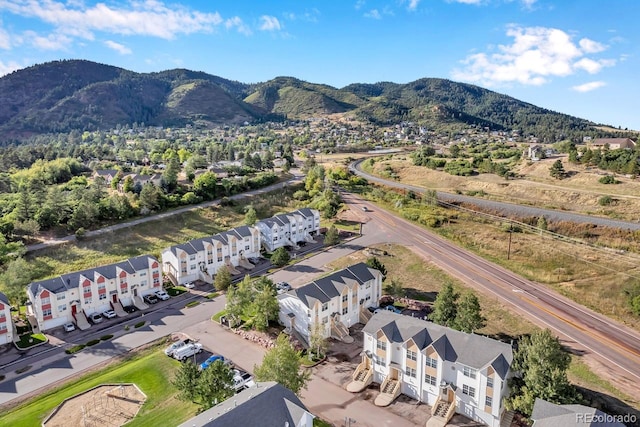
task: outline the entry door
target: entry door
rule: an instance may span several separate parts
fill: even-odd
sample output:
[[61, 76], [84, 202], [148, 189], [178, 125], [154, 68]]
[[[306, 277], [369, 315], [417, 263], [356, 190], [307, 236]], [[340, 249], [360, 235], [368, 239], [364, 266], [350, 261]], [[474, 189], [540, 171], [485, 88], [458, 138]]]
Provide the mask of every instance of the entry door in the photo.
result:
[[77, 311], [77, 306], [78, 305], [74, 304], [72, 306], [71, 304], [72, 315], [75, 315]]
[[116, 303], [118, 299], [117, 297], [117, 293], [114, 293], [112, 296], [112, 302], [115, 303]]

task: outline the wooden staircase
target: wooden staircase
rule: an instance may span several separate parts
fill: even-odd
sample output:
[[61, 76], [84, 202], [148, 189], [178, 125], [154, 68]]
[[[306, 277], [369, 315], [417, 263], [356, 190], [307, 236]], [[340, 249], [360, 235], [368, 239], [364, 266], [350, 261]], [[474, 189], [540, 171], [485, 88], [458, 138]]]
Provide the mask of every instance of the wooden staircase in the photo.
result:
[[503, 413], [500, 423], [500, 427], [510, 427], [513, 421], [514, 415], [515, 417], [515, 412], [513, 411], [507, 411]]
[[352, 376], [352, 380], [347, 386], [347, 391], [354, 393], [359, 392], [365, 389], [368, 385], [372, 383], [373, 379], [373, 372], [371, 360], [363, 354], [361, 363], [357, 367]]
[[389, 375], [383, 382], [381, 386], [381, 392], [376, 398], [374, 402], [375, 406], [387, 406], [393, 402], [397, 397], [400, 393], [400, 388], [401, 384], [398, 379], [392, 379]]
[[365, 307], [361, 307], [359, 314], [359, 322], [366, 325], [373, 315], [374, 314]]
[[336, 339], [340, 340], [346, 343], [352, 343], [354, 340], [354, 338], [350, 336], [349, 331], [343, 323], [339, 321], [337, 321], [333, 318], [331, 318], [331, 336]]
[[455, 412], [456, 407], [455, 402], [448, 402], [444, 400], [438, 399], [432, 407], [431, 414], [432, 414], [431, 418], [427, 421], [426, 426], [429, 427], [442, 427], [446, 426], [449, 421], [453, 416]]

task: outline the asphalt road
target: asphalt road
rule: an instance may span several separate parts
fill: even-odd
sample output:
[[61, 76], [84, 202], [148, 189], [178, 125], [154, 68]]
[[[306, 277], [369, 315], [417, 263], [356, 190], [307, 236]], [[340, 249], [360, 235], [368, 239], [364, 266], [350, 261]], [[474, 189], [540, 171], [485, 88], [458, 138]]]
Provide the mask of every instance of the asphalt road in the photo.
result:
[[543, 285], [525, 279], [394, 215], [351, 194], [343, 194], [343, 198], [356, 209], [366, 206], [369, 210], [367, 214], [371, 220], [365, 227], [365, 232], [376, 226], [387, 237], [386, 241], [399, 243], [407, 246], [413, 251], [465, 283], [488, 295], [496, 297], [499, 303], [526, 317], [541, 327], [550, 329], [562, 339], [564, 344], [583, 356], [592, 366], [597, 366], [597, 374], [605, 377], [631, 396], [640, 396], [640, 333], [590, 310], [548, 289]]
[[[629, 222], [562, 211], [555, 210], [488, 200], [474, 197], [437, 191], [438, 200], [453, 203], [470, 203], [504, 216], [511, 215], [515, 215], [523, 217], [538, 217], [543, 216], [548, 220], [557, 222], [562, 221], [593, 224], [600, 226], [632, 230], [640, 230], [640, 223]], [[349, 165], [349, 169], [355, 174], [365, 178], [370, 181], [382, 184], [390, 187], [413, 191], [417, 193], [423, 193], [426, 188], [401, 183], [371, 175], [361, 170], [359, 165], [364, 160], [358, 160]]]

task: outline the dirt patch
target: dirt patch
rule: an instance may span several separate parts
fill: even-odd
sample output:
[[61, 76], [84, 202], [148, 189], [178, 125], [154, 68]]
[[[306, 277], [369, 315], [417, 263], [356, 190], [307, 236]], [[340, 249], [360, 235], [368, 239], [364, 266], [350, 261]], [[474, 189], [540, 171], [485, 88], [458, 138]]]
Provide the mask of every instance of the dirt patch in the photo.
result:
[[133, 419], [147, 398], [134, 384], [108, 384], [98, 386], [66, 400], [57, 407], [43, 425], [47, 427], [58, 427], [79, 426], [92, 427], [121, 426]]

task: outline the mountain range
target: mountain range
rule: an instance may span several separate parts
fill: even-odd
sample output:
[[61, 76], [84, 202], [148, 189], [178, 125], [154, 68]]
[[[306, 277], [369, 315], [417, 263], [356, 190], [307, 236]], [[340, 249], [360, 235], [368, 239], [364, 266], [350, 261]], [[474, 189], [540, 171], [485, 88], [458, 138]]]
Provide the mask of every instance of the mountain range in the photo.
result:
[[595, 124], [586, 120], [555, 112], [476, 86], [437, 78], [424, 78], [405, 84], [386, 82], [371, 84], [355, 83], [342, 88], [306, 82], [292, 77], [278, 77], [263, 83], [247, 84], [200, 72], [178, 69], [154, 73], [138, 73], [116, 67], [83, 60], [67, 60], [44, 63], [20, 70], [0, 78], [0, 142], [24, 139], [37, 134], [78, 130], [110, 129], [119, 124], [141, 123], [174, 127], [188, 125], [205, 126], [271, 120], [319, 117], [337, 113], [350, 113], [357, 119], [382, 125], [413, 121], [433, 130], [475, 125], [494, 130], [519, 130], [546, 140], [596, 133]]

